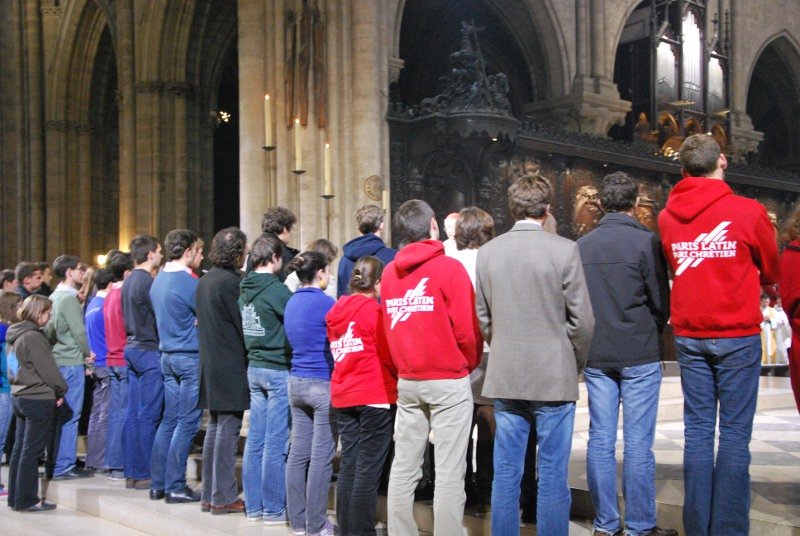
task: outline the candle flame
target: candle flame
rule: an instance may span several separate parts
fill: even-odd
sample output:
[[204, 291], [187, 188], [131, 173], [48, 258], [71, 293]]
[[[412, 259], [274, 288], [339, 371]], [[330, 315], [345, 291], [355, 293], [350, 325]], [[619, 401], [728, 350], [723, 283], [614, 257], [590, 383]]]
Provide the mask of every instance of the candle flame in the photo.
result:
[[270, 98], [269, 94], [266, 94], [265, 96], [265, 100], [269, 100]]

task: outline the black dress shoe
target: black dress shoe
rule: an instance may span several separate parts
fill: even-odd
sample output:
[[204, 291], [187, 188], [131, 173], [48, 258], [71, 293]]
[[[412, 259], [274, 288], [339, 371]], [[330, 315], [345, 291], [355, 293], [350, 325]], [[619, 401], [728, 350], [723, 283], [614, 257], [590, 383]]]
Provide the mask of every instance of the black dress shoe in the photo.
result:
[[73, 479], [93, 477], [94, 475], [94, 471], [85, 469], [77, 468], [73, 468], [73, 469], [65, 473], [53, 476], [52, 480], [55, 481], [69, 480]]
[[22, 512], [26, 512], [31, 513], [47, 511], [56, 509], [57, 505], [52, 503], [47, 503], [43, 500], [38, 503], [34, 505], [27, 508], [21, 509], [18, 511]]
[[190, 487], [186, 486], [182, 489], [174, 492], [168, 492], [165, 498], [165, 502], [169, 504], [197, 502], [201, 501], [201, 494], [192, 490]]
[[164, 499], [166, 494], [164, 490], [162, 490], [150, 489], [149, 494], [149, 496], [150, 500], [154, 500], [155, 501]]

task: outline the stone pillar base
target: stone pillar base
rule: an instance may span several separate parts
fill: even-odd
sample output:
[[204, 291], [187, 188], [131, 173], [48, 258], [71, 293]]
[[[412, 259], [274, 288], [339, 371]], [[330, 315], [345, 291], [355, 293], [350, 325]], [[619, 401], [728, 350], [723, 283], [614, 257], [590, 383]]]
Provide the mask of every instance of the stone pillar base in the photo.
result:
[[576, 78], [573, 84], [573, 90], [570, 94], [545, 101], [527, 104], [523, 108], [525, 114], [535, 120], [552, 123], [567, 130], [581, 132], [597, 136], [606, 136], [611, 126], [624, 124], [626, 115], [631, 109], [631, 103], [620, 98], [615, 84], [606, 79]]
[[745, 112], [731, 112], [731, 139], [729, 145], [729, 151], [732, 162], [737, 163], [746, 163], [750, 155], [757, 152], [760, 144], [763, 140], [764, 136], [761, 132], [755, 130], [750, 117]]

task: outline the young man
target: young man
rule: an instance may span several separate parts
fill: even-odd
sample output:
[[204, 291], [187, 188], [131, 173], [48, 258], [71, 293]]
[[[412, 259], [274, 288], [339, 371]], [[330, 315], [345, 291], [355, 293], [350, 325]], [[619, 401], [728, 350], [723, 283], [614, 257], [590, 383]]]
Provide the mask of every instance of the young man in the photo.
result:
[[123, 429], [128, 406], [128, 367], [125, 360], [126, 332], [122, 306], [122, 284], [134, 268], [133, 258], [130, 253], [117, 252], [107, 263], [115, 281], [108, 288], [108, 292], [103, 304], [102, 312], [106, 339], [107, 354], [106, 361], [109, 378], [110, 404], [104, 466], [110, 469], [108, 476], [109, 480], [125, 480], [125, 452], [123, 444]]
[[42, 282], [38, 289], [33, 293], [47, 297], [48, 297], [52, 294], [53, 290], [50, 285], [53, 274], [53, 270], [50, 264], [45, 261], [35, 263], [42, 272]]
[[19, 286], [17, 290], [20, 295], [23, 299], [35, 293], [39, 289], [42, 284], [42, 272], [36, 263], [30, 262], [20, 262], [15, 269], [15, 276]]
[[108, 430], [108, 421], [111, 399], [110, 378], [107, 363], [107, 346], [103, 313], [103, 305], [107, 296], [108, 288], [113, 281], [114, 277], [110, 269], [102, 268], [95, 273], [95, 285], [98, 291], [87, 306], [85, 316], [85, 326], [90, 349], [96, 355], [93, 367], [94, 384], [92, 398], [92, 406], [87, 434], [87, 448], [85, 464], [87, 468], [98, 470], [108, 469], [105, 463], [106, 443]]
[[244, 410], [249, 408], [249, 395], [247, 387], [247, 357], [242, 334], [242, 321], [238, 306], [239, 286], [242, 276], [241, 270], [247, 246], [245, 234], [237, 228], [232, 227], [219, 231], [212, 241], [210, 254], [211, 270], [201, 278], [197, 287], [197, 321], [199, 328], [200, 392], [199, 407], [210, 410], [210, 419], [207, 427], [203, 448], [202, 480], [203, 486], [201, 509], [217, 514], [244, 511], [244, 503], [239, 499], [236, 478], [236, 454]]
[[[671, 317], [684, 397], [684, 480], [685, 498], [683, 520], [686, 533], [699, 536], [713, 534], [748, 535], [750, 506], [749, 447], [757, 398], [761, 356], [760, 327], [763, 318], [759, 303], [761, 284], [772, 284], [778, 279], [779, 263], [775, 232], [764, 207], [756, 201], [735, 195], [724, 180], [727, 159], [712, 136], [701, 134], [688, 137], [678, 151], [684, 177], [671, 191], [664, 210], [659, 214], [659, 230], [664, 251], [674, 273], [671, 302]], [[714, 442], [717, 414], [721, 433], [715, 459]]]
[[[267, 234], [275, 236], [281, 241], [282, 245], [281, 258], [284, 269], [278, 274], [281, 282], [286, 280], [285, 268], [289, 263], [299, 252], [298, 250], [287, 246], [290, 240], [293, 227], [297, 223], [297, 219], [292, 211], [284, 207], [276, 206], [268, 209], [264, 214], [262, 220], [262, 235]], [[252, 268], [251, 264], [248, 258], [248, 273]]]
[[625, 529], [628, 536], [677, 536], [677, 531], [656, 527], [655, 459], [652, 449], [654, 438], [661, 380], [660, 339], [669, 315], [669, 290], [665, 260], [657, 237], [634, 218], [638, 197], [638, 184], [624, 172], [618, 172], [604, 177], [600, 191], [601, 203], [606, 212], [596, 228], [577, 241], [596, 321], [596, 331], [603, 334], [592, 341], [584, 374], [589, 400], [590, 425], [587, 459], [589, 489], [595, 509], [594, 534], [598, 536], [621, 536], [623, 531], [617, 497], [617, 463], [615, 453], [620, 402], [624, 410], [624, 463], [622, 478], [625, 503]]
[[86, 374], [90, 373], [94, 355], [88, 344], [81, 305], [77, 298], [77, 288], [82, 284], [84, 273], [80, 269], [80, 258], [70, 255], [61, 255], [55, 259], [53, 266], [56, 277], [61, 281], [49, 298], [53, 303], [52, 315], [44, 329], [45, 333], [53, 347], [53, 355], [61, 373], [69, 388], [64, 402], [70, 411], [62, 414], [64, 420], [60, 430], [56, 430], [57, 450], [53, 476], [53, 480], [62, 480], [92, 476], [94, 471], [76, 468], [76, 456], [78, 429], [83, 403], [85, 378]]
[[395, 234], [403, 246], [382, 274], [382, 326], [399, 376], [394, 459], [392, 465], [388, 494], [388, 526], [392, 535], [409, 536], [419, 533], [413, 515], [414, 491], [421, 476], [420, 470], [430, 431], [433, 430], [436, 476], [434, 502], [434, 534], [439, 535], [460, 534], [465, 501], [464, 480], [469, 429], [471, 425], [473, 405], [469, 374], [478, 364], [482, 351], [482, 341], [475, 312], [473, 286], [461, 263], [444, 255], [443, 245], [438, 239], [438, 227], [433, 210], [423, 200], [409, 200], [394, 215]]
[[151, 500], [166, 497], [167, 503], [183, 503], [200, 501], [200, 494], [191, 489], [186, 483], [186, 465], [192, 441], [199, 428], [201, 411], [198, 407], [200, 380], [199, 346], [197, 330], [196, 295], [198, 279], [192, 275], [191, 267], [200, 251], [197, 235], [189, 229], [170, 230], [165, 239], [164, 247], [168, 262], [154, 280], [150, 293], [160, 341], [161, 363], [164, 380], [164, 413], [153, 443], [151, 466]]
[[[132, 240], [129, 248], [135, 266], [121, 288], [121, 301], [127, 339], [124, 354], [128, 370], [128, 402], [123, 428], [124, 472], [126, 479], [126, 487], [144, 490], [150, 488], [150, 477], [151, 455], [155, 434], [162, 414], [164, 383], [159, 351], [159, 336], [149, 290], [153, 283], [152, 273], [159, 267], [162, 257], [161, 243], [152, 235], [139, 235]], [[163, 498], [163, 491], [161, 496], [156, 492], [156, 499]]]
[[360, 257], [369, 255], [379, 258], [385, 265], [392, 261], [397, 251], [386, 246], [382, 239], [385, 224], [382, 209], [375, 205], [365, 205], [356, 212], [356, 222], [361, 235], [345, 244], [342, 249], [343, 255], [339, 262], [337, 282], [337, 296], [348, 294], [348, 288], [354, 264]]
[[496, 426], [492, 499], [492, 535], [499, 536], [519, 535], [519, 498], [526, 448], [531, 427], [535, 426], [539, 451], [538, 460], [537, 532], [551, 536], [568, 535], [571, 498], [567, 478], [576, 400], [578, 396], [578, 373], [583, 367], [593, 333], [594, 319], [577, 246], [574, 242], [545, 231], [542, 225], [549, 213], [552, 191], [548, 181], [538, 176], [526, 176], [513, 183], [508, 192], [509, 210], [516, 222], [510, 231], [490, 241], [479, 249], [477, 261], [476, 306], [482, 330], [491, 349], [482, 395], [495, 399]]

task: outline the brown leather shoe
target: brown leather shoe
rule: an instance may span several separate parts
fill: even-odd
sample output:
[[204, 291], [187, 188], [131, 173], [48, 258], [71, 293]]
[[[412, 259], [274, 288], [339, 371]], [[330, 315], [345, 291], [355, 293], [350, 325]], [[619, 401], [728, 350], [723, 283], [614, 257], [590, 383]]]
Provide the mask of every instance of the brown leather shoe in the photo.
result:
[[140, 480], [135, 480], [134, 487], [134, 489], [139, 490], [149, 490], [151, 486], [151, 479], [144, 479]]
[[200, 506], [201, 511], [204, 512], [210, 512], [212, 508], [211, 502], [207, 501], [201, 501]]
[[134, 489], [135, 487], [135, 479], [131, 478], [126, 478], [125, 480], [126, 484], [125, 485], [126, 489]]
[[226, 505], [211, 505], [211, 515], [221, 515], [231, 513], [244, 513], [245, 509], [244, 503], [242, 499], [238, 499], [234, 502]]

